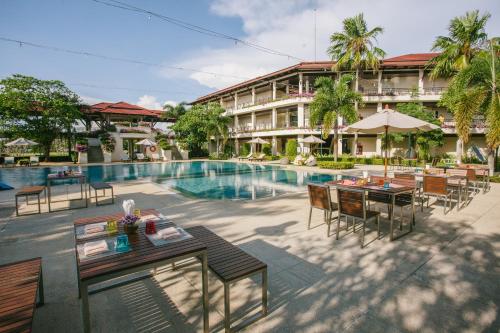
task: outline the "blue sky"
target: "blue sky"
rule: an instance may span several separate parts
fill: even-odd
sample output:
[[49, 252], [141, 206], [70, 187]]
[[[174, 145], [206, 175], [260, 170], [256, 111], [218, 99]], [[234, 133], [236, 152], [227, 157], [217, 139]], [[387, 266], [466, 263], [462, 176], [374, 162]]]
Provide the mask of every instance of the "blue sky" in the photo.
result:
[[[314, 11], [316, 7], [317, 37], [317, 60], [325, 59], [329, 35], [340, 28], [342, 19], [363, 11], [370, 26], [381, 25], [386, 31], [378, 43], [391, 55], [428, 51], [436, 35], [445, 34], [449, 19], [474, 8], [493, 14], [486, 31], [491, 35], [500, 36], [500, 1], [469, 1], [465, 0], [419, 1], [382, 0], [375, 2], [368, 0], [313, 1], [309, 0], [209, 0], [187, 1], [121, 0], [130, 4], [247, 40], [308, 60], [314, 60]], [[90, 0], [2, 0], [0, 4], [0, 36], [42, 44], [155, 63], [192, 68], [241, 77], [252, 77], [298, 62], [294, 59], [266, 54], [230, 41], [218, 39], [186, 30], [152, 17], [105, 6]], [[0, 78], [17, 73], [48, 79], [61, 79], [87, 102], [123, 100], [156, 108], [167, 101], [190, 101], [200, 96], [238, 81], [234, 78], [111, 61], [0, 42]], [[96, 85], [100, 88], [85, 87], [78, 84]], [[129, 88], [133, 90], [110, 89], [112, 88]]]

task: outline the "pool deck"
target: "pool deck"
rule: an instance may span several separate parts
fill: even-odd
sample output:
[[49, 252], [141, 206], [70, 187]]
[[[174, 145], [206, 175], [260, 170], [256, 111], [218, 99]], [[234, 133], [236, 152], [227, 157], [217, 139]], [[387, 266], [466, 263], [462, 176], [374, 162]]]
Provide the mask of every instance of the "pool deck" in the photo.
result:
[[[247, 332], [481, 332], [499, 332], [500, 323], [500, 184], [493, 184], [489, 193], [476, 195], [467, 207], [444, 215], [441, 204], [417, 212], [416, 231], [393, 242], [388, 242], [386, 218], [382, 220], [383, 238], [360, 249], [357, 235], [343, 232], [337, 241], [334, 236], [326, 237], [326, 229], [320, 212], [314, 212], [312, 230], [307, 230], [308, 199], [306, 192], [252, 201], [203, 201], [190, 199], [150, 182], [132, 181], [113, 184], [117, 197], [114, 205], [96, 207], [92, 201], [89, 208], [14, 218], [13, 191], [0, 192], [0, 264], [37, 256], [43, 256], [45, 295], [46, 304], [35, 311], [34, 332], [82, 332], [78, 294], [72, 222], [77, 218], [95, 216], [120, 211], [123, 199], [134, 199], [138, 208], [155, 208], [182, 227], [203, 225], [267, 263], [269, 267], [269, 315], [247, 327]], [[95, 332], [187, 332], [201, 331], [202, 326], [199, 264], [192, 264], [174, 271], [166, 267], [155, 276], [92, 295], [90, 299], [91, 323]], [[232, 287], [232, 309], [235, 317], [259, 307], [259, 281], [243, 280]], [[222, 331], [223, 305], [223, 285], [212, 277], [209, 281], [211, 333]], [[63, 187], [59, 187], [59, 197], [66, 197]], [[373, 230], [365, 238], [370, 241], [374, 235]]]

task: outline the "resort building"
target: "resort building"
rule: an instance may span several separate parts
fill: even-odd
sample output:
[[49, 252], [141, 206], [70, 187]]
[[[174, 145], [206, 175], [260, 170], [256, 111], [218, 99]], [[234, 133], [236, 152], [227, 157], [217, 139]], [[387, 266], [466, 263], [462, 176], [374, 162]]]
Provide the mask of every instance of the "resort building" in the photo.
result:
[[[311, 128], [309, 122], [309, 106], [314, 96], [314, 81], [321, 76], [329, 76], [335, 78], [343, 74], [332, 71], [333, 62], [329, 61], [304, 62], [246, 81], [198, 98], [194, 103], [220, 102], [232, 120], [230, 127], [230, 143], [237, 153], [242, 144], [254, 138], [259, 137], [271, 143], [273, 154], [283, 153], [288, 139], [298, 139], [300, 152], [309, 152], [309, 147], [300, 140], [308, 135], [320, 135], [320, 128]], [[456, 135], [455, 125], [452, 115], [437, 104], [448, 84], [447, 79], [431, 79], [426, 65], [437, 53], [420, 53], [399, 56], [382, 60], [379, 71], [364, 70], [360, 74], [358, 88], [363, 97], [363, 104], [358, 107], [359, 119], [364, 118], [387, 106], [392, 109], [397, 109], [397, 103], [419, 102], [440, 121], [445, 137], [443, 146], [434, 148], [434, 153], [455, 155], [461, 149], [465, 154], [469, 147], [476, 146], [485, 153], [485, 127], [483, 118], [476, 118], [471, 130], [472, 136], [468, 143], [468, 147], [463, 147]], [[345, 153], [365, 156], [382, 155], [382, 141], [380, 135], [358, 135], [346, 134], [344, 128], [348, 125], [339, 118], [340, 129], [339, 142], [339, 153]], [[333, 138], [333, 130], [326, 143], [317, 149], [326, 153]], [[400, 147], [393, 148], [393, 153], [406, 151], [406, 144], [402, 143]], [[210, 145], [209, 149], [214, 149], [215, 145]]]

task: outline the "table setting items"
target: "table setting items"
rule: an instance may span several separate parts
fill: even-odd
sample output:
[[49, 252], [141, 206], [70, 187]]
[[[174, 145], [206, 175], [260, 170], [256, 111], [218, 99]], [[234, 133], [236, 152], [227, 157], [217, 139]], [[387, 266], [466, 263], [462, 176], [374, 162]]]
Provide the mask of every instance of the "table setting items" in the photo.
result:
[[134, 234], [138, 231], [138, 226], [137, 222], [140, 221], [140, 210], [135, 208], [135, 204], [134, 200], [130, 199], [131, 200], [124, 200], [122, 205], [124, 212], [124, 217], [119, 220], [120, 224], [122, 224], [124, 229], [125, 233], [129, 234]]

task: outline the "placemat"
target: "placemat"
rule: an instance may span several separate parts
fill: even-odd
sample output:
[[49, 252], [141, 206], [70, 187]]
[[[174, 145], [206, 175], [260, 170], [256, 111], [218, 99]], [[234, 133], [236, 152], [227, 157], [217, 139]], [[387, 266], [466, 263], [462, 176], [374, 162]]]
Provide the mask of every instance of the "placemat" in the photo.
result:
[[97, 259], [102, 258], [109, 256], [128, 252], [131, 250], [130, 245], [128, 251], [116, 251], [115, 249], [116, 237], [112, 237], [110, 238], [103, 239], [107, 242], [108, 246], [108, 251], [93, 255], [87, 256], [85, 255], [84, 251], [84, 247], [85, 243], [77, 245], [77, 249], [80, 261], [84, 261]]
[[[154, 246], [162, 246], [178, 242], [184, 240], [192, 238], [193, 236], [180, 227], [175, 227], [177, 230], [181, 235], [180, 237], [176, 238], [169, 239], [165, 239], [161, 238], [158, 234], [146, 234], [144, 229], [142, 232], [144, 233], [144, 234], [148, 239]], [[157, 231], [162, 229], [164, 228], [158, 228], [159, 225], [157, 223], [156, 228], [157, 226]]]
[[107, 225], [106, 221], [102, 222], [97, 222], [99, 223], [86, 224], [89, 225], [102, 225], [104, 228], [104, 230], [100, 232], [88, 233], [85, 232], [85, 227], [86, 225], [81, 225], [76, 227], [75, 231], [76, 235], [76, 238], [80, 240], [94, 237], [103, 235], [107, 235], [108, 233], [106, 229]]

